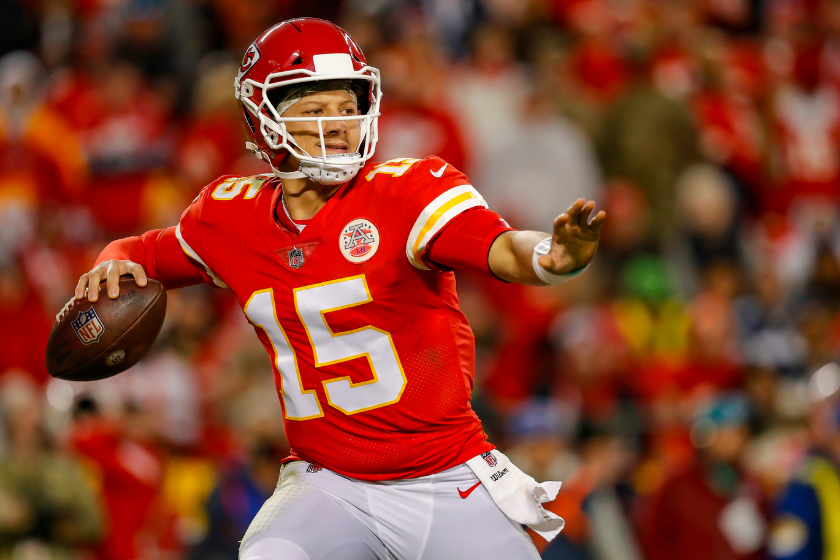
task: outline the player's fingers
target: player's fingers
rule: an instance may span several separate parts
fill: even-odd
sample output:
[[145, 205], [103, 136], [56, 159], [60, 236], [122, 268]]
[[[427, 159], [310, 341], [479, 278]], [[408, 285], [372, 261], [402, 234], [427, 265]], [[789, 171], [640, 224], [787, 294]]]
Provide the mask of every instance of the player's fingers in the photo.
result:
[[116, 299], [119, 295], [119, 290], [120, 268], [116, 263], [113, 262], [108, 265], [106, 273], [106, 280], [107, 292], [110, 299]]
[[594, 201], [588, 201], [583, 207], [581, 211], [577, 222], [580, 227], [584, 228], [589, 225], [589, 219], [591, 215], [594, 210], [595, 205]]
[[583, 198], [579, 198], [570, 206], [566, 213], [569, 217], [571, 222], [573, 223], [577, 222], [580, 213], [586, 202]]
[[565, 230], [567, 225], [571, 220], [571, 218], [568, 214], [564, 213], [559, 216], [554, 220], [553, 227], [553, 233], [552, 237], [555, 242], [559, 242], [561, 235]]
[[136, 284], [140, 287], [145, 287], [147, 284], [147, 276], [143, 267], [136, 263], [130, 262], [126, 265], [127, 272], [131, 273], [135, 280]]
[[105, 271], [102, 266], [98, 266], [88, 273], [87, 296], [88, 301], [93, 302], [98, 300], [99, 285], [103, 278]]
[[597, 233], [599, 233], [602, 226], [604, 222], [606, 217], [606, 213], [601, 209], [590, 222], [590, 227]]
[[83, 299], [85, 295], [85, 290], [88, 284], [89, 273], [87, 273], [82, 275], [77, 283], [75, 290], [75, 299], [79, 300]]

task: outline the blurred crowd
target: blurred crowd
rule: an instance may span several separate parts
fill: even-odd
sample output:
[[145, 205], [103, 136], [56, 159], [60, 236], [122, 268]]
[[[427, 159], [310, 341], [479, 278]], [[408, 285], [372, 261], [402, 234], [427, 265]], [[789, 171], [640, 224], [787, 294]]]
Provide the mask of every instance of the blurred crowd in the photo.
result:
[[236, 559], [239, 538], [276, 483], [279, 463], [288, 450], [268, 358], [228, 292], [202, 286], [170, 292], [166, 324], [152, 353], [133, 370], [89, 385], [48, 378], [43, 354], [53, 318], [109, 240], [173, 224], [203, 186], [221, 174], [259, 174], [268, 170], [245, 149], [232, 87], [240, 56], [259, 33], [280, 20], [298, 16], [324, 17], [348, 29], [382, 73], [384, 95], [376, 160], [437, 154], [466, 173], [491, 206], [517, 228], [548, 231], [552, 219], [578, 197], [595, 199], [608, 216], [598, 257], [583, 277], [562, 286], [537, 289], [459, 274], [459, 295], [477, 339], [475, 407], [493, 441], [535, 479], [565, 480], [560, 497], [549, 506], [568, 520], [565, 531], [551, 545], [534, 536], [544, 558], [576, 560], [831, 558], [840, 548], [840, 230], [840, 1], [819, 0], [0, 0], [0, 560]]

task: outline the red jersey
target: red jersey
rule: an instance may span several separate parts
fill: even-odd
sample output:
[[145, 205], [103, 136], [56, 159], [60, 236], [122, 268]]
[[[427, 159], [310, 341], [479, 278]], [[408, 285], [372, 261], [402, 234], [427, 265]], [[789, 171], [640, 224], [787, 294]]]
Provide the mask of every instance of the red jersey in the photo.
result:
[[[182, 216], [177, 232], [183, 250], [202, 266], [213, 283], [231, 288], [271, 358], [293, 458], [304, 459], [351, 477], [370, 480], [418, 477], [441, 471], [492, 448], [470, 404], [474, 373], [474, 336], [458, 305], [453, 272], [438, 268], [424, 256], [439, 231], [462, 213], [487, 205], [465, 176], [435, 156], [422, 160], [404, 159], [366, 166], [355, 179], [341, 187], [299, 233], [292, 222], [274, 218], [281, 194], [280, 181], [270, 176], [223, 177], [206, 187]], [[497, 234], [510, 228], [500, 221]]]

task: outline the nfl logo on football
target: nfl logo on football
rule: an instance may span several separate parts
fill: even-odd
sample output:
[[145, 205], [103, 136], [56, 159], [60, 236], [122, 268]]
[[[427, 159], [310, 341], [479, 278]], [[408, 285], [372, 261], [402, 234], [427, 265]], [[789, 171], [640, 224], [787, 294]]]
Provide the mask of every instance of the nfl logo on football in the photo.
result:
[[299, 248], [295, 247], [288, 252], [288, 261], [290, 266], [295, 269], [299, 269], [304, 263], [304, 258], [302, 250]]
[[81, 311], [76, 319], [70, 323], [72, 327], [83, 344], [91, 344], [99, 341], [101, 336], [104, 331], [104, 327], [93, 308], [91, 308], [85, 311]]
[[487, 452], [482, 454], [481, 455], [481, 456], [490, 467], [495, 467], [497, 464], [497, 460], [492, 453], [493, 452]]

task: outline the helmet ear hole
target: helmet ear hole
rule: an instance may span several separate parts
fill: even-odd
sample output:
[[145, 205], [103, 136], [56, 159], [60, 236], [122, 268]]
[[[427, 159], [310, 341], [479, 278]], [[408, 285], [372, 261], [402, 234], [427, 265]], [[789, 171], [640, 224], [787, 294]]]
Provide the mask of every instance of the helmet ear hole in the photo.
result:
[[303, 60], [299, 55], [292, 63], [292, 65], [298, 65], [302, 64]]

